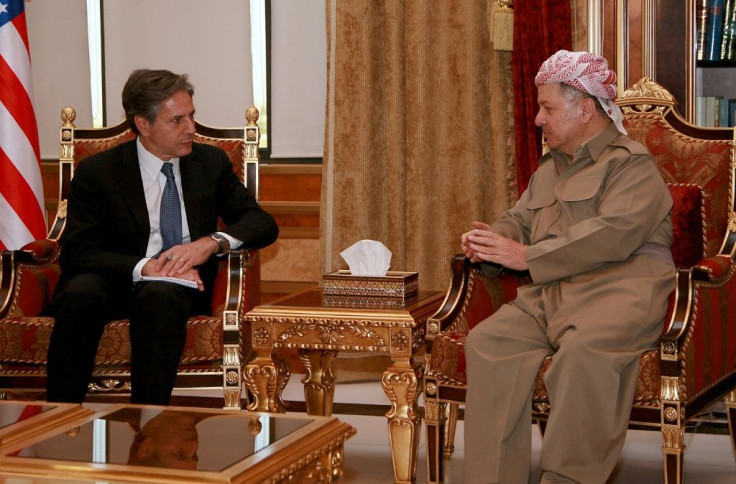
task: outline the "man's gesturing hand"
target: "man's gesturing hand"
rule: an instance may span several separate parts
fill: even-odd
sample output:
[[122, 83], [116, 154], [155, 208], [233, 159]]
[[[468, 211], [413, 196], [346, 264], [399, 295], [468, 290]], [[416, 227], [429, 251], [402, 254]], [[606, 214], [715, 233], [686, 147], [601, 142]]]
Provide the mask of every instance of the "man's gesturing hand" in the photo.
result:
[[473, 222], [474, 229], [462, 235], [462, 248], [468, 258], [473, 262], [487, 261], [499, 264], [509, 269], [516, 270], [524, 270], [528, 269], [525, 257], [526, 245], [520, 243], [492, 232], [489, 225], [481, 222]]

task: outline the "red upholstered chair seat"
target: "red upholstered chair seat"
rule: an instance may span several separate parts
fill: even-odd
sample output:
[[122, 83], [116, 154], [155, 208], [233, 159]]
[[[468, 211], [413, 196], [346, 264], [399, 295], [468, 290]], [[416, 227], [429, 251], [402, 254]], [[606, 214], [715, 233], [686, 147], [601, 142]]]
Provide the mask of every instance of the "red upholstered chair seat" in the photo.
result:
[[[46, 317], [14, 318], [0, 319], [0, 352], [5, 359], [17, 363], [31, 365], [43, 365], [46, 361], [49, 341], [54, 322], [54, 318]], [[198, 364], [219, 361], [222, 357], [222, 320], [211, 316], [198, 316], [190, 319], [187, 325], [187, 339], [181, 362], [182, 365]], [[107, 324], [100, 342], [95, 362], [96, 367], [130, 365], [131, 349], [129, 338], [129, 320], [118, 320]]]

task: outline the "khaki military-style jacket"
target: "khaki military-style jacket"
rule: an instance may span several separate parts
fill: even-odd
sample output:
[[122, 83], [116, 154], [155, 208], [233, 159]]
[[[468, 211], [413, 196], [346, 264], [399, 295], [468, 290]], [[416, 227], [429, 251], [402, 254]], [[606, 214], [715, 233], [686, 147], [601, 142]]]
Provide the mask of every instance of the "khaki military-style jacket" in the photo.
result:
[[635, 254], [644, 254], [671, 264], [672, 227], [671, 222], [672, 199], [655, 163], [642, 145], [622, 134], [612, 124], [577, 149], [572, 159], [554, 150], [542, 157], [539, 168], [532, 177], [528, 188], [513, 207], [506, 212], [500, 221], [491, 226], [493, 231], [527, 245], [526, 258], [533, 281], [537, 284], [550, 282], [585, 273], [608, 263], [625, 261]]

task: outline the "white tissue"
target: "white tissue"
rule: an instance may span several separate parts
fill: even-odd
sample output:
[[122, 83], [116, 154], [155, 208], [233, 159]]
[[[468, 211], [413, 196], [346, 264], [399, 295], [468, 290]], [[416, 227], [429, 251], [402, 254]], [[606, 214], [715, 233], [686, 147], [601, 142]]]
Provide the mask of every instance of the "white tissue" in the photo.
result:
[[340, 253], [342, 257], [348, 265], [352, 275], [365, 276], [385, 276], [390, 266], [392, 254], [381, 242], [366, 239], [357, 242]]

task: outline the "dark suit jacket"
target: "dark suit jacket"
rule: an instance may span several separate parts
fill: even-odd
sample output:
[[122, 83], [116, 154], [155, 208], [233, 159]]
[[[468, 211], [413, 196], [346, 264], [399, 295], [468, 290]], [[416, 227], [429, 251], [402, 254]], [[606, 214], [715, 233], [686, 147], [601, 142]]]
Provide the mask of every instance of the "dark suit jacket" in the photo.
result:
[[[137, 155], [136, 142], [132, 140], [82, 161], [77, 167], [71, 185], [66, 226], [61, 239], [61, 250], [62, 283], [75, 274], [91, 272], [106, 276], [115, 284], [132, 284], [132, 273], [135, 266], [145, 255], [150, 233], [150, 226]], [[194, 144], [191, 154], [180, 159], [182, 192], [192, 241], [216, 231], [218, 216], [228, 225], [223, 232], [243, 241], [243, 248], [258, 249], [275, 242], [279, 229], [272, 216], [262, 209], [233, 172], [230, 161], [222, 150], [206, 145]], [[211, 285], [218, 263], [214, 257], [199, 268], [206, 286]]]

